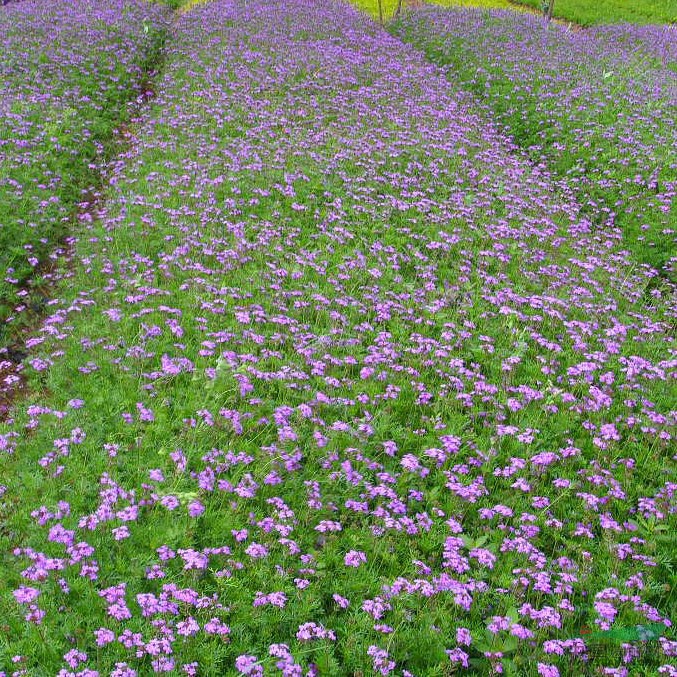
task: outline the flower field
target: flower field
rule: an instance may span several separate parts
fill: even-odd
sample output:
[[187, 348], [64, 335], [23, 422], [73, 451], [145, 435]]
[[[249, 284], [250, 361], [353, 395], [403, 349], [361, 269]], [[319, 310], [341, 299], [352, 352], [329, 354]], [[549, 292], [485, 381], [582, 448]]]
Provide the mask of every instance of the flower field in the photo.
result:
[[667, 26], [644, 27], [625, 24], [578, 31], [554, 24], [544, 31], [542, 18], [526, 13], [507, 12], [443, 11], [428, 6], [420, 12], [410, 13], [395, 27], [395, 33], [424, 50], [435, 63], [447, 67], [452, 78], [480, 96], [487, 105], [488, 114], [496, 118], [536, 162], [543, 162], [575, 191], [583, 209], [596, 223], [614, 223], [622, 229], [627, 245], [639, 260], [675, 277], [677, 225], [677, 131], [673, 123], [677, 114], [677, 29]]
[[[79, 211], [71, 227], [71, 263], [59, 269], [42, 325], [28, 338], [22, 372], [29, 389], [0, 427], [0, 675], [73, 677], [169, 675], [520, 675], [675, 675], [674, 592], [675, 554], [675, 297], [669, 280], [634, 256], [623, 230], [579, 176], [537, 162], [488, 115], [488, 105], [463, 82], [353, 8], [332, 0], [212, 0], [173, 15], [153, 98], [127, 132], [133, 137], [108, 164], [96, 209]], [[412, 30], [420, 37], [433, 15], [426, 8]], [[160, 6], [143, 5], [163, 23], [168, 15]], [[655, 60], [673, 47], [651, 43]]]
[[128, 102], [141, 94], [144, 72], [156, 57], [166, 21], [162, 6], [141, 2], [82, 0], [75, 5], [65, 0], [24, 0], [10, 3], [0, 11], [0, 79], [2, 86], [0, 105], [0, 317], [0, 341], [8, 326], [6, 321], [21, 313], [26, 281], [36, 276], [65, 234], [65, 224], [94, 180], [96, 166], [103, 160], [115, 128], [126, 115]]

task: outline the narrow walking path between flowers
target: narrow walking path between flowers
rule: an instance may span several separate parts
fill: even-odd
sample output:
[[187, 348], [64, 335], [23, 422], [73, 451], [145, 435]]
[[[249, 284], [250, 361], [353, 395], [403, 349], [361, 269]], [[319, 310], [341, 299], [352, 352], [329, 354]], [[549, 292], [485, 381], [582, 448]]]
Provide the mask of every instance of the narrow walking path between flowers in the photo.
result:
[[53, 291], [68, 272], [73, 233], [78, 221], [94, 219], [109, 165], [128, 140], [127, 129], [151, 95], [151, 81], [161, 62], [170, 12], [163, 4], [81, 2], [76, 12], [71, 3], [55, 2], [48, 4], [29, 1], [6, 7], [0, 15], [0, 31], [4, 47], [0, 60], [0, 70], [5, 88], [0, 110], [1, 129], [0, 146], [0, 420], [8, 415], [13, 401], [24, 387], [23, 363], [36, 339], [31, 337], [48, 310]]

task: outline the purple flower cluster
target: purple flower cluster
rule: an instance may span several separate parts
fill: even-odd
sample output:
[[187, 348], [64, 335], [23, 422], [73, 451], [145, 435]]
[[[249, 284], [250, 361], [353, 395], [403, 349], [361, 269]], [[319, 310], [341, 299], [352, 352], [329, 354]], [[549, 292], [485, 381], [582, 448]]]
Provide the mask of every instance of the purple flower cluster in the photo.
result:
[[[0, 386], [4, 390], [20, 384], [19, 370], [6, 347], [13, 328], [35, 313], [36, 299], [29, 296], [27, 280], [41, 276], [44, 287], [53, 277], [54, 261], [66, 252], [66, 230], [78, 205], [82, 206], [83, 218], [91, 218], [97, 181], [119, 121], [129, 117], [129, 102], [143, 95], [145, 70], [166, 23], [166, 11], [160, 3], [119, 0], [101, 2], [90, 0], [74, 3], [67, 0], [26, 0], [8, 5], [0, 14], [0, 81], [3, 87], [0, 102], [0, 324]], [[46, 368], [50, 361], [33, 360], [33, 368]], [[5, 405], [0, 400], [0, 416], [5, 415]]]
[[432, 6], [407, 14], [394, 32], [423, 49], [436, 62], [447, 66], [450, 77], [481, 96], [489, 113], [505, 124], [515, 141], [533, 157], [549, 166], [577, 196], [582, 210], [599, 226], [620, 226], [628, 246], [640, 261], [668, 271], [677, 279], [677, 131], [671, 122], [677, 113], [677, 47], [677, 32], [674, 26], [639, 26], [624, 24], [575, 30], [560, 24], [544, 25], [540, 17], [529, 13], [501, 10], [443, 9]]

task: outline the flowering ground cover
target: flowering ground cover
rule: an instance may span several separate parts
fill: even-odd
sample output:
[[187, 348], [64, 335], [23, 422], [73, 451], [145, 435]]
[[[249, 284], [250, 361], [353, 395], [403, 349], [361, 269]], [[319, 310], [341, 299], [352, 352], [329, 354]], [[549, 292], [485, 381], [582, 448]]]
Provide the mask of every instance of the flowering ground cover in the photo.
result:
[[448, 68], [450, 76], [485, 100], [489, 113], [506, 126], [513, 138], [537, 161], [542, 161], [576, 191], [583, 208], [600, 225], [613, 223], [619, 226], [637, 260], [651, 265], [674, 278], [677, 225], [677, 131], [673, 122], [677, 114], [677, 66], [675, 28], [667, 26], [640, 27], [625, 25], [576, 32], [556, 24], [545, 30], [541, 17], [508, 11], [439, 10], [431, 6], [408, 14], [394, 26], [395, 34], [423, 49], [434, 62]]
[[0, 428], [0, 668], [5, 674], [132, 677], [158, 673], [214, 675], [477, 675], [674, 674], [673, 616], [675, 375], [674, 298], [648, 266], [633, 266], [617, 228], [598, 229], [565, 186], [529, 163], [489, 121], [471, 94], [450, 84], [442, 71], [352, 8], [327, 0], [214, 0], [176, 18], [153, 105], [135, 131], [136, 142], [115, 164], [99, 214], [84, 213], [75, 236], [75, 265], [65, 272], [48, 317], [32, 341], [25, 368], [34, 392]]
[[[592, 2], [588, 0], [555, 0], [554, 15], [563, 19], [575, 22], [582, 25], [588, 25], [627, 22], [646, 24], [655, 23], [677, 23], [677, 6], [673, 0], [596, 0]], [[543, 7], [543, 0], [515, 0], [515, 4], [523, 4], [539, 10]]]
[[22, 310], [26, 281], [42, 268], [64, 234], [65, 224], [83, 197], [83, 192], [95, 182], [96, 166], [100, 164], [113, 131], [125, 116], [128, 101], [142, 93], [144, 75], [157, 56], [164, 29], [164, 11], [161, 5], [135, 0], [85, 0], [76, 4], [65, 0], [26, 0], [7, 4], [0, 12], [0, 81], [3, 87], [0, 102], [0, 322], [0, 348], [3, 344], [7, 319]]

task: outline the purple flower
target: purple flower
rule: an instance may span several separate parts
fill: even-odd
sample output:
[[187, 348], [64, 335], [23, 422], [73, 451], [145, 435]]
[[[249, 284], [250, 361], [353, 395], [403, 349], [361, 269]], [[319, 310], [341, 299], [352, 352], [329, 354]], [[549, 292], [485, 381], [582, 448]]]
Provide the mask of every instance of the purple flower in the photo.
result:
[[190, 549], [180, 549], [178, 553], [184, 562], [184, 570], [202, 570], [206, 569], [209, 563], [209, 557], [203, 553]]
[[553, 665], [541, 663], [539, 662], [537, 665], [538, 674], [542, 677], [560, 677], [560, 673], [557, 667]]
[[445, 650], [448, 656], [452, 663], [459, 663], [465, 668], [469, 667], [469, 656], [466, 652], [459, 648], [451, 650]]
[[261, 544], [255, 543], [251, 543], [245, 550], [246, 554], [253, 559], [261, 559], [267, 557], [269, 553], [268, 548]]
[[327, 520], [322, 520], [315, 528], [315, 530], [323, 533], [328, 532], [334, 532], [341, 531], [342, 527], [340, 523], [335, 521]]
[[112, 529], [112, 533], [116, 541], [120, 541], [125, 539], [129, 537], [130, 533], [128, 527], [123, 526]]
[[458, 644], [466, 646], [470, 646], [472, 642], [472, 637], [470, 632], [468, 629], [461, 627], [462, 628], [457, 628], [456, 633], [456, 640]]
[[391, 660], [387, 651], [372, 644], [367, 650], [367, 654], [372, 657], [373, 663], [373, 670], [380, 675], [388, 675], [395, 669], [396, 665], [395, 661]]
[[351, 550], [346, 554], [344, 558], [344, 562], [345, 566], [350, 567], [356, 568], [367, 561], [366, 553], [359, 551]]
[[257, 657], [245, 655], [239, 656], [235, 659], [235, 669], [242, 675], [252, 675], [252, 677], [263, 677], [263, 669], [259, 663]]
[[83, 662], [87, 661], [87, 654], [76, 649], [72, 649], [63, 656], [64, 661], [73, 669], [75, 669]]
[[160, 501], [161, 505], [171, 511], [179, 507], [180, 503], [179, 499], [176, 496], [170, 495], [162, 497]]
[[511, 619], [508, 617], [494, 616], [491, 620], [487, 627], [487, 628], [491, 633], [496, 634], [502, 631], [508, 630], [512, 623]]
[[194, 618], [188, 617], [185, 621], [181, 621], [176, 625], [177, 634], [187, 637], [195, 635], [200, 630], [200, 626]]
[[299, 641], [310, 641], [316, 639], [327, 639], [333, 641], [337, 640], [336, 639], [335, 633], [331, 630], [326, 629], [322, 626], [313, 622], [308, 622], [299, 626], [296, 636]]
[[115, 633], [110, 630], [106, 628], [100, 628], [94, 631], [97, 646], [102, 647], [114, 641], [115, 639]]
[[265, 594], [257, 591], [253, 604], [254, 607], [267, 605], [271, 605], [280, 608], [284, 608], [287, 602], [287, 597], [285, 593], [281, 591]]
[[205, 506], [201, 502], [197, 500], [192, 500], [188, 505], [188, 514], [192, 517], [198, 517], [205, 512]]
[[203, 625], [204, 633], [223, 636], [227, 636], [230, 632], [230, 628], [217, 618], [213, 618]]
[[37, 599], [40, 594], [40, 590], [30, 587], [22, 586], [12, 592], [17, 602], [23, 604], [27, 604], [31, 603]]

